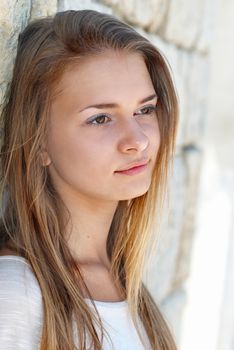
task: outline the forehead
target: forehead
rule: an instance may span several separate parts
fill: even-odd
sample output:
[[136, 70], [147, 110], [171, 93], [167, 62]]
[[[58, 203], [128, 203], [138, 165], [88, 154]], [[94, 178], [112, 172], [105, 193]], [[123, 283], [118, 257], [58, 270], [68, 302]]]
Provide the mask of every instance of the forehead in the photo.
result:
[[108, 99], [113, 100], [113, 96], [117, 100], [129, 98], [130, 95], [139, 99], [145, 96], [148, 92], [152, 93], [154, 90], [152, 82], [143, 58], [140, 54], [135, 53], [120, 52], [109, 50], [96, 55], [81, 59], [71, 66], [69, 68], [63, 75], [56, 88], [56, 96], [71, 96], [76, 95], [76, 99], [83, 101], [88, 99], [98, 103], [100, 99], [108, 101]]

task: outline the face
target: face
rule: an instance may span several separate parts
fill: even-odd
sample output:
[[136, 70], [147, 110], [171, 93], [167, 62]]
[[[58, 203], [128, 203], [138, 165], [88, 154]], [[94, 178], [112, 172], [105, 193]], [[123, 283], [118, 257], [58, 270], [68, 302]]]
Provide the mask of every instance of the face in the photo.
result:
[[[157, 101], [156, 93], [142, 56], [135, 53], [119, 53], [111, 51], [107, 51], [98, 55], [87, 58], [65, 72], [56, 89], [56, 93], [52, 103], [50, 118], [48, 125], [48, 138], [44, 155], [44, 165], [48, 167], [54, 185], [63, 198], [71, 196], [88, 200], [109, 201], [129, 200], [144, 194], [149, 188], [160, 141], [160, 136], [155, 108]], [[132, 163], [141, 161], [148, 162], [143, 171], [133, 174], [116, 173], [116, 171], [132, 167]]]

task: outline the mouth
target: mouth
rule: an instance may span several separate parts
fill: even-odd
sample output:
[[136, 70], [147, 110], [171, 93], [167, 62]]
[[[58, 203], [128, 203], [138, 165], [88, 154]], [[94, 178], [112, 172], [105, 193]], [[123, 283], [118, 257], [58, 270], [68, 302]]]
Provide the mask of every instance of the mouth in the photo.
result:
[[131, 168], [124, 170], [119, 171], [115, 171], [115, 173], [120, 174], [130, 175], [134, 175], [142, 172], [147, 168], [148, 164], [148, 162], [139, 166], [135, 166]]
[[114, 172], [121, 172], [131, 170], [138, 167], [144, 166], [148, 164], [149, 160], [144, 160], [140, 161], [129, 164], [129, 166], [123, 169], [120, 169]]

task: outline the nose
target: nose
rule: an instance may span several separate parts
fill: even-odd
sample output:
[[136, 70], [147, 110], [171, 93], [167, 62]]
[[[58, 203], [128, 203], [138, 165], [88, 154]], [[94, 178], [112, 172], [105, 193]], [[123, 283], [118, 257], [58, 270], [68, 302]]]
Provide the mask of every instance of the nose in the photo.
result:
[[140, 153], [146, 149], [149, 145], [149, 139], [145, 133], [143, 129], [136, 120], [132, 119], [133, 120], [123, 122], [121, 126], [120, 137], [120, 139], [118, 145], [119, 151], [124, 152], [129, 152], [133, 150], [134, 150]]

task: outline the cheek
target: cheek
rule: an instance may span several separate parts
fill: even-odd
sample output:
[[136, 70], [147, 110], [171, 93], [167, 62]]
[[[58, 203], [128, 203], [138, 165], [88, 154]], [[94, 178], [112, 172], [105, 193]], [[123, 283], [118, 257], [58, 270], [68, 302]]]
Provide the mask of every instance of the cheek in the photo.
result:
[[160, 145], [161, 140], [159, 126], [157, 119], [156, 119], [154, 123], [150, 125], [147, 131], [148, 137], [150, 141], [151, 147], [154, 152], [157, 153], [158, 150]]
[[64, 129], [64, 131], [62, 132], [54, 130], [53, 135], [51, 132], [50, 139], [48, 143], [48, 149], [51, 160], [55, 168], [60, 172], [64, 172], [73, 174], [79, 170], [79, 173], [86, 174], [96, 174], [102, 170], [99, 169], [104, 169], [107, 164], [109, 169], [110, 163], [108, 160], [108, 156], [110, 159], [110, 153], [106, 144], [100, 140], [98, 141], [90, 136], [92, 135], [85, 135], [84, 133], [71, 131]]

